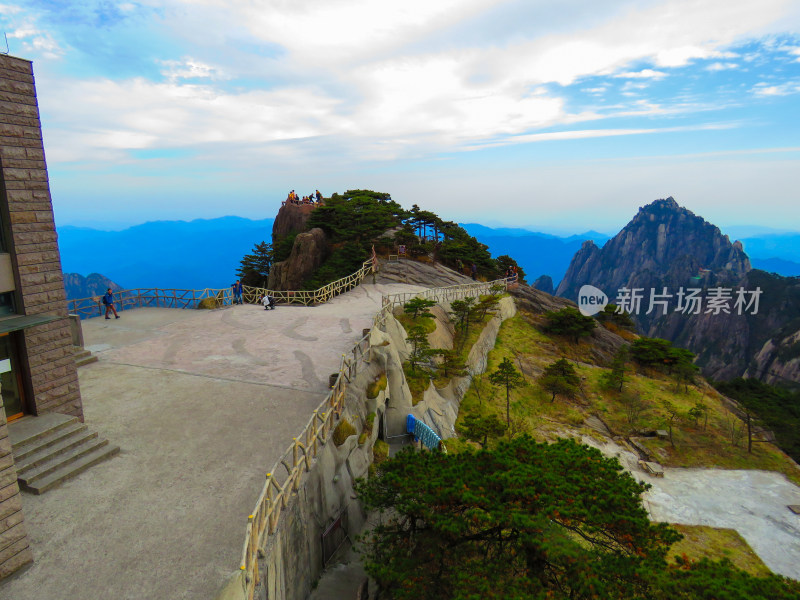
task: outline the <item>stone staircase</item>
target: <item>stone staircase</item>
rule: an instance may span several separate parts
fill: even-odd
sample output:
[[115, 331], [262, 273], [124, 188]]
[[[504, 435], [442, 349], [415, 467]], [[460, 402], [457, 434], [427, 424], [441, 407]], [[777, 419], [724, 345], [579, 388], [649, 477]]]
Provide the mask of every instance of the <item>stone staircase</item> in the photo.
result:
[[76, 367], [79, 367], [96, 362], [98, 361], [98, 357], [92, 354], [91, 351], [85, 349], [79, 346], [73, 346], [74, 355]]
[[91, 431], [75, 417], [52, 413], [36, 417], [27, 417], [9, 424], [9, 432], [20, 489], [36, 494], [41, 494], [76, 476], [96, 464], [112, 457], [119, 452], [119, 446], [109, 445], [108, 440], [99, 437], [97, 433]]

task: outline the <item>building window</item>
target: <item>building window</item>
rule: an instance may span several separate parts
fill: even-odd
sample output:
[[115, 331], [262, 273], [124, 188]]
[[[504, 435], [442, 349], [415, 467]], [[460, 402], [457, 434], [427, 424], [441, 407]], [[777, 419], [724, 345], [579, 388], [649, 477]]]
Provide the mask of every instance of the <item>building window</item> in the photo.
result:
[[4, 293], [0, 293], [0, 318], [10, 315], [16, 314], [14, 296], [14, 292], [6, 292]]
[[23, 415], [23, 400], [21, 392], [21, 386], [12, 336], [8, 334], [4, 334], [0, 336], [0, 394], [2, 397], [2, 403], [5, 410], [6, 418], [10, 421]]

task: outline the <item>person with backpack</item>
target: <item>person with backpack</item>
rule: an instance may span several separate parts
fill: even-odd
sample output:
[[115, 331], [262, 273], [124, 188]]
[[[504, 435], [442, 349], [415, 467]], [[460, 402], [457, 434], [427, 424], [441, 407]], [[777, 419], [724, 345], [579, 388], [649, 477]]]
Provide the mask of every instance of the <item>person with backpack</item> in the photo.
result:
[[261, 301], [266, 310], [275, 310], [275, 301], [273, 297], [269, 295], [264, 295]]
[[243, 304], [243, 297], [242, 299], [243, 291], [243, 286], [238, 279], [232, 286], [233, 298], [233, 304]]
[[116, 319], [120, 318], [116, 310], [114, 305], [113, 292], [111, 288], [108, 288], [107, 292], [102, 298], [102, 303], [106, 306], [105, 315], [105, 319], [110, 319], [109, 312], [113, 312]]

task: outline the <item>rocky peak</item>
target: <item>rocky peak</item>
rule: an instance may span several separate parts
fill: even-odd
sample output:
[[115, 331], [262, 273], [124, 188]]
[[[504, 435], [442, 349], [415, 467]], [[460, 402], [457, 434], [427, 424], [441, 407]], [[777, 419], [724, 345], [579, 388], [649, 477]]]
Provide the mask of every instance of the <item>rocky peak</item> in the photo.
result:
[[308, 219], [316, 206], [309, 204], [293, 204], [287, 203], [282, 205], [278, 212], [274, 221], [272, 234], [273, 244], [275, 244], [282, 238], [292, 233], [305, 232]]
[[581, 286], [587, 283], [605, 288], [609, 293], [622, 287], [653, 287], [664, 286], [679, 287], [691, 284], [720, 285], [741, 279], [750, 269], [750, 263], [740, 243], [733, 244], [718, 228], [678, 204], [673, 197], [657, 200], [640, 208], [636, 216], [600, 250], [588, 241], [573, 258], [569, 268], [557, 291], [558, 295], [573, 298]]

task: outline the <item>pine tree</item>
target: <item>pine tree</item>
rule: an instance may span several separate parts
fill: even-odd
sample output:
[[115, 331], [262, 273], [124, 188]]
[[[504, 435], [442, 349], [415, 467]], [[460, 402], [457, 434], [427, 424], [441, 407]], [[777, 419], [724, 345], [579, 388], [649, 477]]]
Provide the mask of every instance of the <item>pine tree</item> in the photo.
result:
[[255, 287], [266, 287], [271, 266], [273, 262], [273, 249], [271, 244], [265, 241], [255, 245], [252, 253], [244, 256], [241, 260], [240, 266], [237, 271], [237, 276], [243, 285]]
[[491, 383], [498, 386], [504, 387], [506, 391], [507, 417], [507, 424], [510, 424], [510, 391], [519, 387], [524, 384], [524, 378], [515, 368], [512, 363], [508, 358], [504, 358], [496, 370], [490, 374], [489, 378]]

